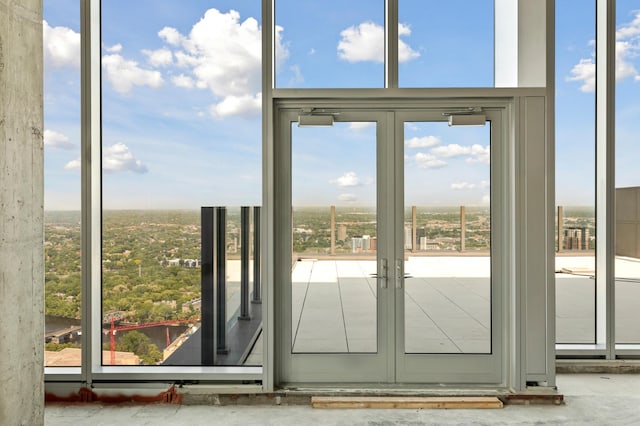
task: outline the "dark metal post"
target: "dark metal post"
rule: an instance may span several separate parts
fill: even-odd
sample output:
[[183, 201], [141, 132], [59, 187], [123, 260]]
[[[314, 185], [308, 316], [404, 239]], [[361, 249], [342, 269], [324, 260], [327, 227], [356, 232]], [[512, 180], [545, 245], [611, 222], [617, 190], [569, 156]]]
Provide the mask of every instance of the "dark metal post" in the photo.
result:
[[250, 228], [250, 207], [246, 206], [241, 206], [241, 227], [240, 231], [241, 237], [241, 285], [240, 292], [241, 297], [240, 308], [240, 315], [237, 319], [244, 320], [250, 320], [249, 309], [249, 268]]
[[254, 234], [253, 243], [254, 249], [253, 272], [253, 292], [252, 303], [261, 303], [261, 282], [260, 280], [261, 276], [261, 249], [260, 234], [261, 230], [260, 221], [261, 206], [254, 206]]
[[216, 330], [217, 354], [226, 354], [228, 351], [226, 344], [226, 331], [227, 327], [226, 314], [226, 207], [216, 207], [215, 236], [214, 240], [215, 244], [216, 307]]
[[214, 269], [214, 209], [211, 207], [201, 207], [201, 365], [214, 365], [215, 361], [215, 349], [214, 304]]

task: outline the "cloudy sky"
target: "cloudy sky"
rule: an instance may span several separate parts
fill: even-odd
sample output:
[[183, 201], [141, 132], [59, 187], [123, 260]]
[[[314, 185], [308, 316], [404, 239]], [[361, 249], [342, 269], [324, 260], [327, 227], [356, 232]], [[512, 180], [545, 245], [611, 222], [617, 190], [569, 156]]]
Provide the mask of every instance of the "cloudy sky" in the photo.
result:
[[[103, 2], [102, 62], [103, 124], [103, 200], [106, 208], [197, 208], [203, 205], [248, 205], [261, 203], [261, 103], [260, 0], [237, 1], [111, 0]], [[278, 0], [276, 7], [276, 87], [383, 87], [383, 3], [368, 0], [309, 2]], [[402, 0], [400, 10], [400, 84], [404, 87], [491, 87], [493, 83], [493, 1], [450, 0], [446, 9], [433, 2]], [[594, 8], [585, 7], [584, 0], [557, 0], [557, 202], [566, 205], [593, 205], [594, 116]], [[78, 209], [80, 205], [79, 4], [76, 0], [44, 0], [45, 91], [45, 209]], [[489, 188], [489, 128], [450, 128], [440, 123], [408, 123], [405, 127], [405, 162], [408, 202], [425, 205], [485, 205]], [[365, 123], [344, 123], [327, 129], [293, 129], [294, 197], [301, 204], [372, 205], [375, 198], [375, 128]], [[640, 184], [634, 174], [638, 128], [640, 84], [640, 11], [629, 9], [629, 2], [618, 2], [617, 65], [618, 90], [617, 177], [619, 187]]]

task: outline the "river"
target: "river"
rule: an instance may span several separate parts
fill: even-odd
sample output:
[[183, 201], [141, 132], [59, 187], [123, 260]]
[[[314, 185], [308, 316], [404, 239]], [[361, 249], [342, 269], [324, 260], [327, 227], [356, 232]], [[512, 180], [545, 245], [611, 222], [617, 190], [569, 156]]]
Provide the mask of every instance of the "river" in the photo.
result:
[[[168, 326], [161, 326], [144, 328], [137, 330], [150, 338], [151, 342], [155, 344], [162, 352], [167, 346], [166, 331], [168, 327], [170, 341], [173, 341], [185, 331], [189, 327], [182, 325], [170, 325]], [[45, 333], [48, 333], [69, 328], [75, 326], [80, 326], [81, 320], [77, 319], [45, 315]], [[109, 343], [109, 338], [108, 334], [104, 334], [110, 329], [110, 324], [103, 328], [103, 343]], [[123, 336], [126, 332], [116, 333], [116, 343]]]

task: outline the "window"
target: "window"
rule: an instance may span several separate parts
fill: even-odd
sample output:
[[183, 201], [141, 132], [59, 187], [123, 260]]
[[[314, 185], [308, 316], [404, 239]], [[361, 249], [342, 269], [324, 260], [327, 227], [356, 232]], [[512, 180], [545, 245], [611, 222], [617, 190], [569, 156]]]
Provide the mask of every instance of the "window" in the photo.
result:
[[615, 342], [619, 344], [640, 344], [640, 331], [637, 326], [639, 320], [640, 290], [640, 183], [637, 171], [637, 159], [639, 155], [637, 145], [637, 136], [640, 132], [638, 105], [640, 93], [640, 62], [637, 53], [640, 48], [640, 11], [630, 8], [628, 2], [617, 2], [616, 47], [616, 127], [615, 125], [616, 165], [615, 173], [616, 195], [615, 294]]
[[385, 37], [384, 20], [384, 1], [359, 0], [346, 2], [333, 0], [320, 2], [315, 1], [277, 0], [275, 5], [275, 50], [276, 88], [384, 88]]
[[596, 344], [595, 222], [595, 78], [594, 73], [595, 1], [586, 8], [584, 2], [561, 0], [556, 3], [556, 200], [558, 206], [556, 220], [556, 342], [566, 344]]
[[[208, 339], [206, 314], [214, 310], [222, 315], [224, 326], [218, 335], [217, 365], [243, 365], [257, 336], [242, 342], [242, 349], [233, 345], [234, 332], [239, 326], [241, 299], [240, 293], [242, 244], [252, 245], [250, 221], [242, 232], [239, 206], [259, 206], [261, 190], [261, 48], [260, 1], [235, 2], [231, 8], [218, 1], [205, 8], [198, 2], [152, 1], [131, 2], [114, 0], [102, 3], [102, 291], [103, 365], [212, 365], [213, 361], [203, 359], [206, 347], [214, 344]], [[216, 284], [224, 289], [215, 308], [203, 292], [203, 246], [208, 239], [201, 225], [206, 214], [202, 207], [220, 206], [223, 241], [217, 251], [226, 254], [218, 267], [227, 270]], [[242, 325], [261, 322], [254, 309], [252, 319], [242, 318]]]
[[471, 1], [459, 0], [445, 2], [414, 0], [399, 0], [399, 87], [493, 87], [494, 55], [494, 0]]
[[80, 215], [81, 180], [79, 169], [80, 147], [80, 18], [79, 1], [44, 1], [43, 41], [44, 49], [44, 107], [45, 129], [44, 133], [45, 155], [45, 333], [45, 367], [80, 367], [81, 305], [81, 254]]

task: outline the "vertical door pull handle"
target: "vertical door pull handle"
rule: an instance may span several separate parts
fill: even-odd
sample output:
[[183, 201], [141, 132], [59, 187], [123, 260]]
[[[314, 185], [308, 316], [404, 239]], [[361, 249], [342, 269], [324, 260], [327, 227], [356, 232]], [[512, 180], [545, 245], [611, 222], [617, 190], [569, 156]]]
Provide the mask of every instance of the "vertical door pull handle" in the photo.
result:
[[388, 285], [388, 263], [387, 259], [380, 259], [379, 262], [379, 269], [378, 278], [381, 280], [380, 285], [382, 289], [386, 289]]
[[403, 286], [404, 277], [403, 272], [403, 259], [396, 259], [395, 264], [395, 276], [396, 288], [400, 290]]

